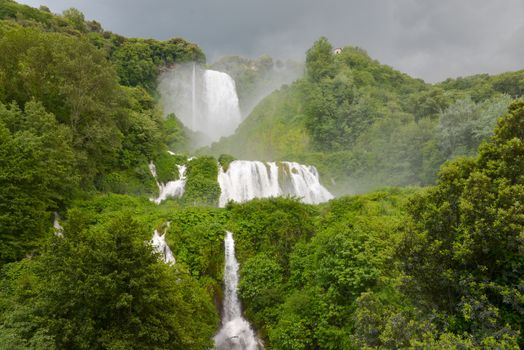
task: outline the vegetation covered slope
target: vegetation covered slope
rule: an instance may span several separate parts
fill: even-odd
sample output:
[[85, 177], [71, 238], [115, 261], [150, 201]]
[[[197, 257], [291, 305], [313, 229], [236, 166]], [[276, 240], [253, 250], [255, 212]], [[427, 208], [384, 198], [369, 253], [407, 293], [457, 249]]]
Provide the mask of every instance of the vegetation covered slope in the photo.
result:
[[[62, 347], [117, 348], [121, 343], [129, 348], [152, 347], [151, 339], [160, 331], [147, 321], [137, 325], [129, 320], [153, 317], [162, 320], [163, 337], [154, 345], [160, 348], [206, 348], [217, 316], [209, 305], [220, 298], [220, 283], [223, 260], [222, 242], [226, 229], [235, 233], [237, 256], [241, 266], [240, 294], [246, 315], [253, 322], [268, 349], [515, 349], [523, 345], [522, 284], [524, 210], [523, 206], [524, 152], [524, 102], [516, 102], [499, 121], [492, 138], [481, 145], [478, 157], [457, 159], [442, 166], [436, 186], [421, 190], [390, 189], [364, 195], [336, 199], [322, 205], [306, 205], [289, 198], [256, 200], [243, 204], [230, 204], [224, 209], [180, 206], [172, 202], [157, 206], [146, 200], [127, 196], [101, 196], [77, 203], [69, 212], [63, 238], [51, 238], [39, 256], [3, 266], [0, 293], [0, 339], [23, 350], [32, 344]], [[154, 227], [166, 231], [178, 263], [172, 267], [162, 267], [143, 243]], [[174, 290], [168, 286], [146, 283], [153, 273], [163, 276], [169, 270], [181, 279]], [[63, 332], [77, 324], [91, 324], [92, 328], [77, 334]], [[165, 290], [162, 297], [142, 300], [141, 296]], [[193, 342], [176, 334], [182, 331], [197, 337]], [[137, 282], [135, 288], [127, 290], [125, 277]], [[82, 293], [67, 289], [63, 285], [81, 287]], [[188, 312], [194, 313], [192, 320], [183, 321]], [[125, 317], [111, 318], [120, 313], [125, 308]], [[96, 312], [103, 306], [113, 312]], [[173, 319], [174, 310], [183, 310]]]
[[360, 192], [386, 185], [425, 185], [433, 183], [439, 166], [446, 160], [456, 156], [474, 154], [480, 142], [491, 135], [497, 117], [504, 112], [511, 101], [524, 93], [524, 71], [491, 76], [484, 75], [448, 80], [439, 84], [431, 85], [410, 77], [372, 59], [361, 48], [345, 47], [340, 54], [334, 54], [330, 42], [322, 37], [306, 54], [306, 77], [275, 92], [260, 103], [231, 137], [223, 139], [203, 152], [227, 153], [239, 158], [252, 158], [278, 160], [291, 159], [317, 165], [327, 184], [337, 193]]
[[[226, 229], [235, 233], [237, 256], [241, 266], [239, 291], [245, 312], [268, 349], [516, 349], [524, 346], [523, 292], [524, 212], [524, 103], [514, 102], [500, 120], [491, 138], [495, 118], [522, 90], [521, 72], [451, 80], [431, 86], [373, 62], [362, 50], [348, 48], [335, 57], [328, 42], [321, 39], [308, 53], [306, 78], [270, 96], [245, 124], [245, 135], [257, 128], [262, 138], [275, 131], [268, 157], [290, 156], [314, 162], [337, 181], [349, 175], [375, 183], [427, 183], [442, 160], [468, 154], [441, 167], [435, 186], [424, 189], [393, 188], [357, 196], [339, 198], [321, 205], [306, 205], [293, 198], [274, 198], [217, 208], [217, 161], [211, 157], [188, 158], [167, 156], [166, 147], [183, 139], [183, 131], [174, 117], [163, 120], [155, 102], [151, 78], [165, 66], [184, 59], [203, 59], [196, 47], [178, 39], [165, 42], [126, 39], [105, 31], [72, 8], [61, 16], [0, 0], [0, 177], [0, 349], [209, 349], [218, 326], [224, 262], [223, 240]], [[156, 205], [147, 198], [155, 186], [146, 166], [149, 160], [157, 162], [159, 179], [172, 179], [176, 164], [188, 164], [188, 187], [184, 198]], [[154, 229], [165, 235], [177, 262], [167, 266], [148, 242]], [[244, 147], [253, 155], [266, 154], [253, 133]], [[63, 229], [52, 230], [53, 211], [60, 211]], [[224, 155], [220, 161], [225, 167], [232, 158]], [[285, 137], [296, 141], [280, 146]]]
[[[0, 261], [18, 258], [29, 252], [35, 240], [25, 241], [22, 236], [40, 237], [51, 227], [52, 212], [64, 208], [70, 200], [86, 192], [99, 191], [142, 194], [155, 192], [155, 185], [146, 164], [165, 151], [167, 143], [175, 143], [183, 137], [180, 125], [171, 119], [164, 120], [153, 96], [156, 76], [162, 68], [175, 62], [192, 59], [203, 60], [204, 56], [198, 47], [179, 38], [164, 42], [152, 40], [128, 39], [105, 31], [95, 22], [86, 22], [79, 11], [72, 9], [64, 12], [62, 16], [50, 14], [46, 9], [39, 10], [7, 0], [1, 0], [0, 5], [0, 113], [0, 142], [2, 151], [0, 185], [2, 193], [2, 223], [0, 227]], [[12, 241], [12, 236], [18, 236], [20, 240]]]

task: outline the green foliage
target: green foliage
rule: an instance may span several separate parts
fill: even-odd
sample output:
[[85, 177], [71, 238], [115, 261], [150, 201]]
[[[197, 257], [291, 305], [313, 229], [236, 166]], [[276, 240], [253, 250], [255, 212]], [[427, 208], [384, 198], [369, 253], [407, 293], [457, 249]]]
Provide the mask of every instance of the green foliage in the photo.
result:
[[137, 39], [131, 39], [126, 41], [112, 52], [111, 59], [115, 64], [121, 84], [128, 86], [141, 86], [150, 91], [154, 91], [156, 84], [156, 80], [162, 68], [173, 65], [175, 62], [194, 61], [204, 61], [205, 57], [201, 50], [195, 44], [191, 44], [180, 38], [164, 41]]
[[[209, 347], [218, 319], [213, 307], [205, 293], [194, 280], [161, 262], [151, 248], [143, 243], [144, 229], [128, 217], [122, 216], [103, 225], [91, 227], [87, 225], [89, 218], [70, 212], [64, 234], [66, 238], [55, 238], [43, 255], [30, 264], [30, 270], [18, 272], [17, 265], [5, 267], [4, 274], [20, 273], [7, 286], [13, 293], [7, 294], [11, 302], [1, 317], [2, 328], [12, 332], [29, 343], [53, 340], [51, 348], [128, 349], [156, 348], [163, 349], [200, 349]], [[33, 319], [31, 332], [27, 332], [26, 317]], [[30, 283], [20, 283], [29, 276]]]
[[437, 137], [441, 151], [447, 159], [453, 158], [460, 155], [474, 156], [481, 142], [491, 136], [498, 117], [504, 113], [512, 100], [509, 96], [503, 95], [478, 103], [473, 102], [469, 97], [464, 99], [458, 100], [441, 113], [439, 120], [439, 128]]
[[29, 26], [36, 26], [48, 29], [62, 30], [69, 24], [63, 18], [52, 15], [49, 11], [41, 10], [25, 5], [19, 4], [11, 0], [0, 0], [0, 19], [14, 21], [21, 24]]
[[[231, 220], [243, 225], [235, 228], [238, 256], [245, 256], [246, 252], [262, 252], [247, 259], [242, 265], [240, 290], [247, 314], [267, 340], [266, 344], [273, 349], [350, 349], [351, 345], [353, 303], [362, 292], [383, 286], [390, 276], [395, 276], [395, 270], [391, 268], [395, 245], [402, 216], [399, 210], [404, 200], [404, 193], [384, 192], [366, 197], [347, 198], [332, 201], [322, 209], [320, 215], [310, 207], [296, 203], [296, 208], [291, 206], [293, 202], [288, 199], [257, 201], [232, 208]], [[257, 208], [257, 217], [264, 221], [254, 226], [248, 210], [255, 204]], [[257, 238], [257, 246], [246, 244], [247, 233], [242, 233], [248, 227]], [[283, 240], [294, 235], [286, 233], [294, 227], [301, 227], [304, 232], [297, 234], [286, 245]], [[268, 244], [259, 243], [267, 240], [266, 235], [276, 236], [281, 243], [273, 241]], [[313, 236], [308, 235], [309, 230], [314, 232]], [[284, 208], [287, 216], [280, 212]], [[282, 244], [289, 248], [281, 249]]]
[[333, 77], [334, 72], [334, 60], [333, 47], [325, 37], [322, 37], [314, 43], [312, 47], [307, 51], [306, 58], [306, 71], [309, 78], [316, 82], [320, 82], [324, 78]]
[[152, 195], [156, 193], [158, 189], [154, 180], [151, 175], [146, 163], [144, 163], [139, 166], [127, 170], [115, 171], [108, 174], [103, 177], [100, 187], [101, 191], [122, 194], [145, 195]]
[[188, 136], [184, 127], [182, 123], [178, 120], [174, 114], [169, 114], [163, 121], [162, 131], [163, 133], [163, 140], [164, 142], [170, 150], [178, 152], [182, 151], [186, 151], [189, 140]]
[[482, 145], [478, 159], [460, 159], [443, 167], [440, 173], [438, 186], [415, 198], [410, 207], [413, 223], [406, 235], [400, 250], [405, 273], [410, 277], [408, 285], [412, 293], [416, 293], [422, 306], [428, 309], [437, 307], [451, 331], [472, 333], [474, 344], [480, 344], [492, 337], [494, 341], [503, 341], [506, 336], [510, 338], [523, 331], [524, 319], [520, 311], [522, 307], [522, 292], [520, 288], [523, 262], [522, 255], [522, 216], [521, 212], [524, 147], [523, 121], [524, 117], [524, 104], [519, 102], [510, 106], [508, 113], [500, 119], [494, 135], [490, 141]]
[[[284, 287], [283, 282], [283, 270], [279, 263], [274, 260], [263, 253], [261, 253], [249, 259], [243, 265], [241, 273], [243, 277], [239, 287], [239, 293], [244, 303], [249, 306], [250, 311], [255, 315], [265, 309], [270, 308], [282, 302], [281, 297], [281, 289]], [[262, 320], [267, 319], [264, 316]]]
[[58, 123], [53, 114], [48, 113], [40, 103], [28, 102], [22, 112], [15, 104], [7, 106], [0, 103], [0, 188], [0, 262], [16, 260], [31, 252], [38, 246], [40, 238], [48, 231], [51, 223], [51, 212], [64, 206], [71, 198], [79, 179], [75, 171], [75, 163], [72, 147], [72, 137], [68, 128]]
[[[151, 96], [142, 87], [126, 88], [119, 86], [116, 73], [104, 53], [96, 48], [84, 37], [78, 38], [56, 33], [45, 33], [37, 30], [14, 27], [5, 32], [0, 39], [0, 50], [10, 54], [3, 55], [0, 59], [0, 100], [7, 102], [14, 100], [21, 106], [32, 99], [40, 100], [46, 109], [54, 114], [59, 122], [65, 125], [71, 130], [77, 166], [85, 189], [95, 188], [121, 192], [126, 190], [118, 178], [127, 177], [133, 182], [141, 182], [144, 178], [140, 168], [164, 148], [163, 141], [184, 143], [184, 130], [173, 124], [171, 117], [164, 121]], [[190, 48], [182, 40], [172, 40], [169, 45], [176, 46], [170, 59], [183, 59], [187, 49], [198, 51], [196, 47]], [[141, 190], [132, 184], [131, 193], [149, 192], [147, 183]], [[162, 49], [158, 48], [153, 54], [162, 55]], [[103, 179], [107, 174], [112, 174], [110, 179]], [[138, 85], [147, 86], [146, 82]]]
[[179, 176], [179, 171], [177, 165], [182, 165], [187, 163], [187, 159], [185, 156], [173, 155], [166, 152], [162, 152], [155, 157], [154, 162], [156, 168], [157, 176], [157, 180], [162, 183], [166, 183], [170, 181], [178, 180]]
[[228, 208], [232, 222], [231, 229], [238, 241], [236, 247], [238, 260], [242, 262], [256, 253], [261, 251], [277, 259], [280, 263], [287, 264], [288, 256], [292, 248], [297, 242], [309, 238], [314, 233], [313, 216], [316, 210], [311, 206], [302, 204], [295, 199], [285, 198], [277, 198], [265, 200], [253, 200], [245, 204], [240, 205], [231, 203]]
[[221, 191], [217, 180], [218, 176], [218, 165], [217, 160], [213, 157], [204, 157], [206, 156], [193, 159], [188, 164], [186, 185], [184, 194], [182, 198], [183, 202], [190, 205], [198, 205], [217, 206]]
[[168, 219], [171, 223], [167, 236], [168, 242], [172, 248], [178, 263], [186, 267], [191, 275], [201, 277], [205, 276], [209, 277], [215, 282], [211, 285], [214, 289], [213, 293], [218, 294], [219, 286], [222, 281], [222, 277], [224, 262], [222, 251], [225, 228], [226, 218], [223, 210], [213, 208], [193, 207], [187, 207], [176, 211], [169, 214]]
[[224, 172], [228, 172], [227, 171], [231, 162], [235, 160], [236, 159], [232, 156], [227, 154], [222, 154], [218, 157], [218, 161], [221, 167], [223, 168]]
[[77, 9], [75, 8], [70, 8], [63, 11], [63, 16], [73, 27], [81, 32], [85, 32], [87, 28], [86, 27], [85, 19], [83, 13]]
[[81, 173], [85, 178], [90, 179], [105, 169], [116, 155], [116, 151], [121, 145], [122, 134], [116, 126], [117, 111], [112, 106], [119, 103], [118, 88], [113, 70], [103, 55], [84, 40], [80, 40], [57, 34], [49, 34], [26, 29], [11, 30], [0, 38], [0, 51], [8, 53], [0, 58], [1, 84], [6, 87], [5, 101], [15, 100], [21, 105], [34, 98], [41, 102], [47, 110], [55, 114], [58, 121], [68, 126], [73, 134], [73, 142]]

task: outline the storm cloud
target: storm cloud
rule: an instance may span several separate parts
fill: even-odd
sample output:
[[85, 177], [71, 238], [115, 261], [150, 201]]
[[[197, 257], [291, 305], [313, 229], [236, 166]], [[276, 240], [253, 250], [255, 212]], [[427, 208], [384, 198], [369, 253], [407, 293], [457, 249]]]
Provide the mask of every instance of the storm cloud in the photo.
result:
[[201, 46], [210, 61], [231, 54], [253, 57], [266, 53], [276, 58], [303, 59], [306, 50], [321, 36], [326, 36], [334, 46], [354, 45], [366, 49], [372, 57], [399, 70], [431, 82], [478, 73], [496, 73], [524, 68], [524, 0], [430, 0], [426, 1], [412, 0], [315, 0], [98, 0], [25, 0], [21, 1], [32, 6], [46, 5], [55, 13], [70, 7], [79, 8], [87, 18], [101, 22], [104, 28], [130, 37], [151, 37], [159, 39], [182, 37]]

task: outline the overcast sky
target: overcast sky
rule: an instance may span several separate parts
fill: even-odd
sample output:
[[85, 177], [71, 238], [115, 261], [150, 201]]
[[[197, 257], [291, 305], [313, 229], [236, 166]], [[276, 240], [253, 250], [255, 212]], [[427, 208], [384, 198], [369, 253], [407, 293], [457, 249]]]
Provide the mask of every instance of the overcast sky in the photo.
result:
[[447, 78], [480, 73], [495, 73], [524, 68], [524, 0], [295, 0], [23, 0], [22, 2], [33, 6], [46, 5], [55, 13], [70, 7], [76, 7], [84, 13], [87, 19], [96, 19], [106, 29], [126, 36], [163, 39], [182, 37], [201, 46], [211, 62], [221, 56], [233, 54], [254, 57], [265, 53], [277, 58], [303, 59], [306, 50], [321, 36], [326, 36], [335, 47], [349, 45], [359, 46], [367, 50], [371, 56], [408, 74], [432, 82]]

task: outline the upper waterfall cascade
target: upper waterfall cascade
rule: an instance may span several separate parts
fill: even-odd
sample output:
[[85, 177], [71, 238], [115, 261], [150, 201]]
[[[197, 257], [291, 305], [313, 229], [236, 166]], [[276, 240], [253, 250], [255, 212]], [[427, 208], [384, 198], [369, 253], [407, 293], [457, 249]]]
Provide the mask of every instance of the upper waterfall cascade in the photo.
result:
[[182, 65], [164, 73], [160, 78], [159, 88], [165, 113], [174, 113], [187, 128], [202, 134], [202, 146], [218, 140], [222, 137], [231, 135], [242, 121], [235, 81], [226, 73], [213, 70], [206, 70], [195, 64], [189, 66]]
[[196, 120], [195, 123], [202, 132], [209, 136], [216, 135], [216, 137], [211, 137], [217, 140], [221, 137], [231, 135], [241, 122], [241, 116], [235, 83], [233, 79], [227, 74], [222, 72], [207, 69], [204, 73], [204, 102], [206, 109], [203, 115], [200, 116], [200, 120]]

